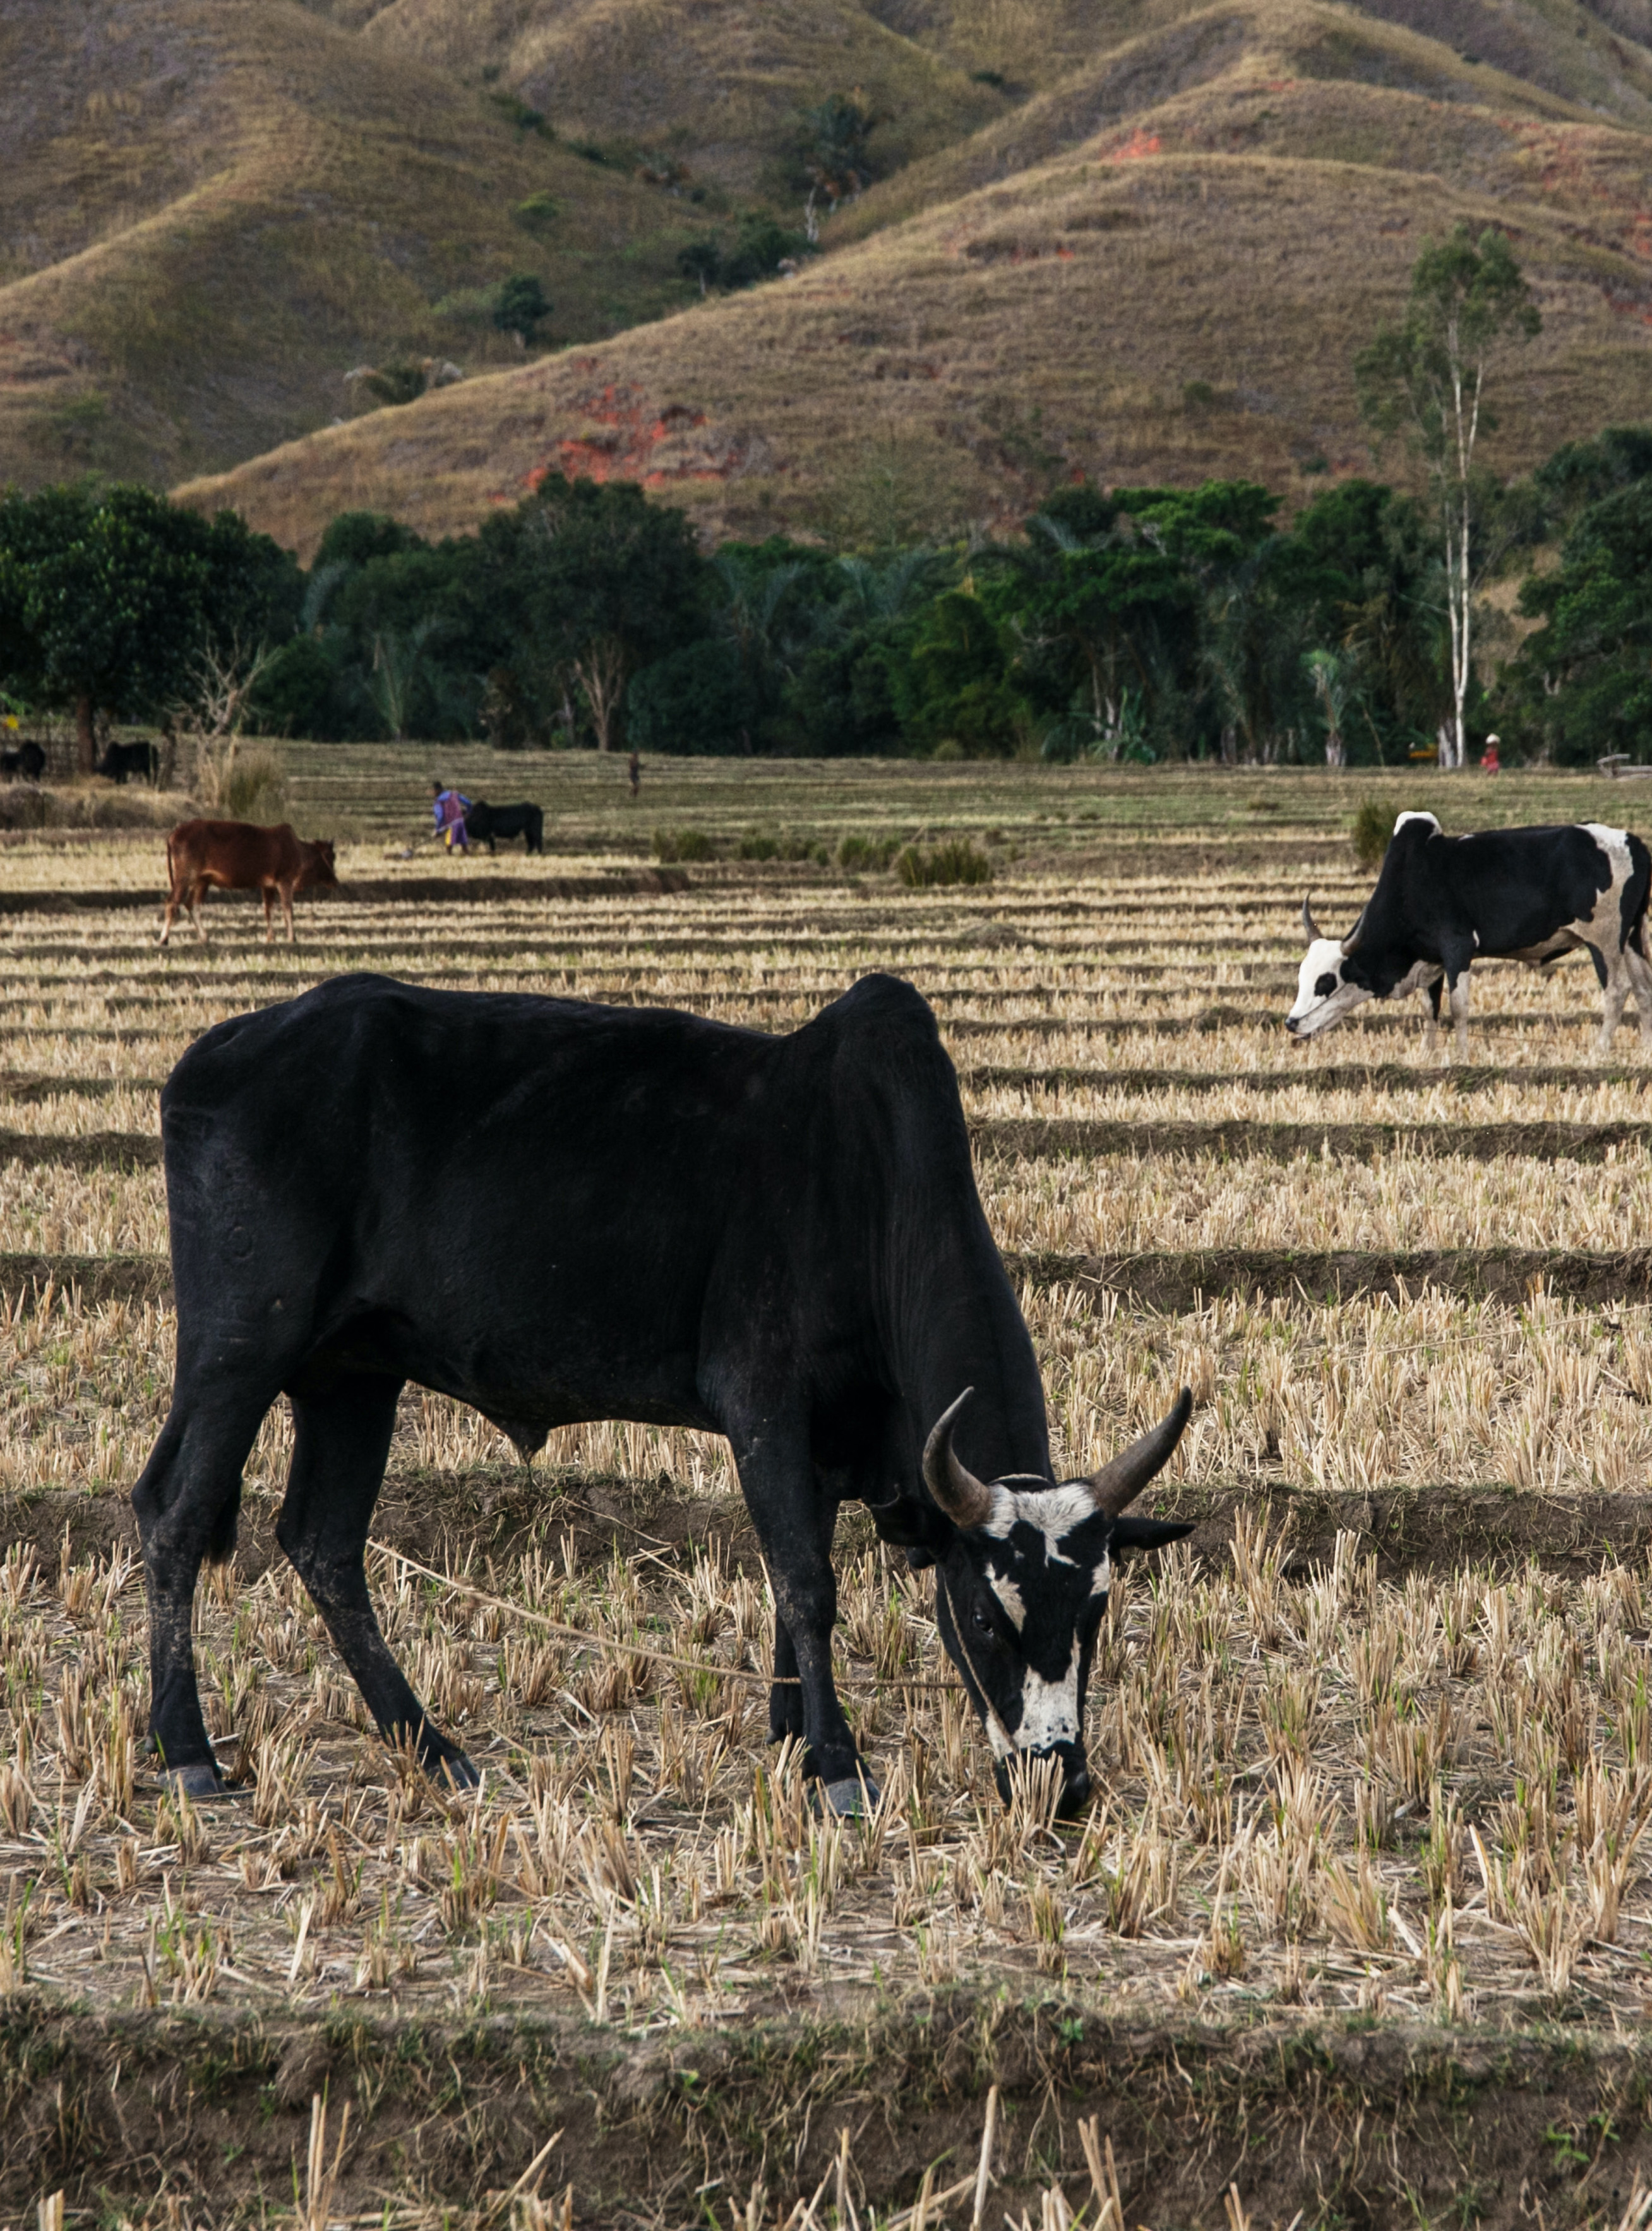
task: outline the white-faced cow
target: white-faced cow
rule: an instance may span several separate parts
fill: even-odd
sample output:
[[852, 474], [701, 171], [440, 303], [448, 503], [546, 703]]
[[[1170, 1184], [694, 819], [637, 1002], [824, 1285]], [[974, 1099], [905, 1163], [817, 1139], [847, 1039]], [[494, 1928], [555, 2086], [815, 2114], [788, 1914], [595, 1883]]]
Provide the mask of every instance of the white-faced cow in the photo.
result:
[[1190, 1529], [1120, 1515], [1171, 1453], [1191, 1406], [1185, 1392], [1168, 1419], [1091, 1479], [1055, 1480], [1037, 1360], [978, 1200], [956, 1078], [926, 1001], [896, 979], [869, 976], [793, 1035], [777, 1038], [688, 1016], [525, 996], [443, 993], [358, 974], [212, 1029], [177, 1064], [160, 1101], [178, 1332], [171, 1411], [135, 1492], [152, 1624], [152, 1730], [168, 1770], [192, 1796], [221, 1788], [198, 1703], [190, 1622], [200, 1563], [232, 1549], [242, 1467], [267, 1410], [285, 1392], [294, 1416], [294, 1457], [276, 1529], [381, 1729], [460, 1784], [476, 1779], [466, 1756], [431, 1723], [383, 1641], [366, 1588], [363, 1554], [403, 1384], [410, 1381], [469, 1402], [531, 1455], [557, 1426], [614, 1418], [719, 1431], [730, 1439], [777, 1601], [771, 1734], [797, 1736], [835, 1809], [857, 1808], [864, 1769], [830, 1676], [834, 1525], [842, 1502], [865, 1500], [882, 1536], [937, 1568], [939, 1629], [991, 1734], [1003, 1789], [1016, 1754], [1058, 1758], [1069, 1811], [1088, 1794], [1082, 1712], [1092, 1647], [1118, 1551], [1174, 1540]]
[[1588, 951], [1605, 998], [1597, 1050], [1605, 1052], [1633, 991], [1642, 1042], [1652, 1044], [1652, 969], [1645, 948], [1645, 924], [1652, 873], [1652, 856], [1641, 838], [1622, 830], [1591, 824], [1512, 829], [1448, 838], [1432, 813], [1399, 814], [1373, 893], [1345, 939], [1323, 936], [1305, 899], [1300, 922], [1308, 942], [1287, 1030], [1303, 1040], [1323, 1031], [1367, 999], [1422, 991], [1428, 1003], [1427, 1045], [1436, 1044], [1442, 986], [1447, 992], [1460, 1054], [1468, 1054], [1468, 971], [1476, 958], [1508, 958], [1540, 967], [1576, 949]]

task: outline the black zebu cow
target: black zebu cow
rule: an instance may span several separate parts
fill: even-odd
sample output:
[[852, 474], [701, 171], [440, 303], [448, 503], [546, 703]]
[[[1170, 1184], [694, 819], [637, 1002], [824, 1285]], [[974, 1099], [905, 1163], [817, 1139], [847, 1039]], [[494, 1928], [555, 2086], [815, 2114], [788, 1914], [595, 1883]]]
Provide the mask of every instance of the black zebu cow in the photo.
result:
[[540, 853], [543, 848], [543, 809], [530, 801], [507, 806], [494, 806], [481, 799], [468, 806], [464, 816], [467, 833], [471, 840], [487, 843], [491, 855], [496, 851], [496, 839], [523, 837], [527, 853]]
[[1641, 838], [1619, 829], [1590, 824], [1511, 829], [1447, 838], [1432, 813], [1408, 812], [1398, 816], [1374, 890], [1346, 940], [1322, 937], [1306, 899], [1300, 921], [1308, 945], [1287, 1029], [1302, 1039], [1326, 1030], [1365, 1000], [1421, 990], [1429, 1001], [1428, 1047], [1436, 1043], [1442, 982], [1448, 990], [1459, 1053], [1468, 1053], [1468, 971], [1475, 958], [1512, 958], [1537, 967], [1580, 948], [1589, 952], [1605, 998], [1597, 1050], [1606, 1051], [1632, 990], [1642, 1044], [1652, 1044], [1652, 968], [1645, 947], [1645, 922], [1652, 877], [1652, 854]]
[[14, 749], [0, 752], [0, 777], [7, 780], [23, 779], [38, 781], [46, 769], [46, 753], [37, 740], [27, 739]]
[[771, 1731], [799, 1736], [835, 1808], [857, 1807], [862, 1765], [830, 1678], [833, 1527], [842, 1500], [872, 1502], [881, 1532], [937, 1568], [939, 1630], [988, 1725], [1004, 1791], [1013, 1753], [1058, 1757], [1069, 1809], [1087, 1796], [1083, 1696], [1115, 1552], [1176, 1539], [1190, 1529], [1118, 1516], [1173, 1451], [1191, 1400], [1090, 1480], [1052, 1481], [1044, 1397], [1032, 1344], [978, 1201], [956, 1078], [926, 1002], [905, 982], [872, 975], [791, 1036], [777, 1038], [686, 1015], [522, 996], [442, 993], [357, 974], [211, 1030], [181, 1058], [160, 1096], [178, 1332], [173, 1404], [133, 1498], [142, 1536], [152, 1633], [152, 1733], [185, 1791], [208, 1796], [221, 1786], [198, 1705], [190, 1625], [199, 1564], [231, 1552], [243, 1463], [271, 1403], [288, 1394], [296, 1439], [277, 1530], [382, 1730], [463, 1784], [474, 1769], [427, 1717], [380, 1636], [362, 1558], [403, 1382], [410, 1380], [469, 1402], [531, 1455], [558, 1425], [613, 1418], [718, 1431], [729, 1438], [778, 1603]]
[[153, 782], [158, 780], [160, 757], [159, 747], [152, 741], [121, 742], [110, 741], [101, 759], [95, 763], [94, 772], [123, 786], [130, 777]]

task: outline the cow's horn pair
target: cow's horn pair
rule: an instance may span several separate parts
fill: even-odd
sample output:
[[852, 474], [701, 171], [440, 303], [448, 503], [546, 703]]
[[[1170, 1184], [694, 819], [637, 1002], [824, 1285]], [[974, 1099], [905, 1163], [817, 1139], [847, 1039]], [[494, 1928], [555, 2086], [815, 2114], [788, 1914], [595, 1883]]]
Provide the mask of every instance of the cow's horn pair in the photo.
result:
[[[1153, 1428], [1081, 1484], [1088, 1487], [1096, 1512], [1115, 1517], [1134, 1499], [1170, 1458], [1191, 1413], [1191, 1391], [1184, 1387], [1171, 1413]], [[924, 1479], [939, 1507], [960, 1529], [979, 1527], [991, 1516], [994, 1504], [993, 1490], [975, 1478], [958, 1458], [952, 1441], [952, 1425], [973, 1389], [966, 1389], [941, 1416], [927, 1438], [923, 1459]]]

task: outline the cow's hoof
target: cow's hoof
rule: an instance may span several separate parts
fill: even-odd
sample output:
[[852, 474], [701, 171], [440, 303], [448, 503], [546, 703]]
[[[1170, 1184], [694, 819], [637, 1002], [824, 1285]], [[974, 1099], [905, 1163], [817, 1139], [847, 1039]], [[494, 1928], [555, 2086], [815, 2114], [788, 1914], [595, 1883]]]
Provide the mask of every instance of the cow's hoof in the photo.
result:
[[193, 1803], [229, 1799], [238, 1794], [226, 1784], [215, 1764], [203, 1762], [177, 1768], [163, 1769], [159, 1775], [160, 1782], [174, 1794], [186, 1797]]
[[481, 1787], [481, 1773], [465, 1754], [461, 1752], [436, 1762], [429, 1770], [432, 1777], [440, 1785], [444, 1784], [455, 1790], [473, 1790]]
[[881, 1793], [878, 1786], [868, 1777], [846, 1778], [821, 1785], [821, 1798], [825, 1809], [840, 1818], [853, 1819], [866, 1817], [876, 1810], [881, 1800]]

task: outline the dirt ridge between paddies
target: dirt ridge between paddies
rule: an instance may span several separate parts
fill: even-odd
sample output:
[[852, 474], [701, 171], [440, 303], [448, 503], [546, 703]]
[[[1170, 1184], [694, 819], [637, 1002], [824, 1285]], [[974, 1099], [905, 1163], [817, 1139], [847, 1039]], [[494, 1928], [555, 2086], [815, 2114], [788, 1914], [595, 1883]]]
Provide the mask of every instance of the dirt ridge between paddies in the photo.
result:
[[[1485, 2231], [1517, 2231], [1538, 2202], [1553, 2221], [1598, 2211], [1616, 2221], [1630, 2190], [1652, 2172], [1652, 2049], [1644, 2040], [1529, 2023], [1513, 2033], [1333, 2020], [1260, 2008], [1251, 2025], [1113, 2020], [1066, 1992], [1023, 2002], [955, 1987], [886, 2004], [708, 2029], [628, 2034], [578, 2019], [474, 2014], [449, 2023], [352, 2008], [250, 2015], [161, 2008], [98, 2020], [22, 1997], [0, 2018], [0, 2203], [18, 2221], [42, 2195], [63, 2190], [69, 2213], [144, 2215], [162, 2180], [197, 2221], [250, 2220], [274, 2190], [302, 2189], [313, 2100], [326, 2099], [331, 2151], [346, 2102], [353, 2111], [327, 2220], [436, 2222], [503, 2202], [552, 2132], [561, 2131], [539, 2185], [548, 2200], [571, 2188], [571, 2221], [593, 2226], [641, 2209], [663, 2231], [707, 2221], [712, 2196], [734, 2202], [739, 2220], [775, 2223], [829, 2176], [844, 2131], [862, 2205], [910, 2208], [930, 2163], [945, 2185], [977, 2167], [989, 2087], [1000, 2087], [991, 2216], [1032, 2205], [1056, 2175], [1074, 2207], [1090, 2196], [1077, 2123], [1095, 2115], [1112, 2139], [1130, 2222], [1217, 2221], [1230, 2182], [1251, 2221], [1358, 2221], [1375, 2230], [1439, 2218], [1467, 2190]], [[421, 2204], [411, 2217], [385, 2202], [402, 2194]]]
[[[1080, 1156], [1211, 1155], [1223, 1159], [1288, 1161], [1307, 1155], [1367, 1161], [1401, 1151], [1436, 1158], [1454, 1157], [1487, 1162], [1507, 1158], [1598, 1164], [1647, 1142], [1648, 1127], [1636, 1122], [1455, 1124], [1337, 1123], [1273, 1123], [1239, 1119], [1215, 1122], [1083, 1120], [1034, 1117], [976, 1119], [967, 1126], [975, 1151], [1027, 1160]], [[162, 1151], [158, 1134], [106, 1131], [74, 1135], [2, 1130], [0, 1159], [30, 1167], [140, 1168], [158, 1166]]]
[[[1433, 1481], [1348, 1490], [1294, 1486], [1273, 1472], [1234, 1482], [1161, 1483], [1153, 1490], [1152, 1515], [1191, 1522], [1192, 1554], [1201, 1564], [1228, 1565], [1236, 1514], [1265, 1515], [1285, 1548], [1293, 1580], [1333, 1561], [1340, 1536], [1355, 1536], [1362, 1555], [1374, 1554], [1384, 1578], [1484, 1564], [1514, 1572], [1533, 1560], [1552, 1571], [1597, 1570], [1652, 1554], [1652, 1492], [1558, 1493], [1505, 1482]], [[761, 1575], [761, 1554], [743, 1501], [736, 1495], [686, 1494], [666, 1475], [644, 1481], [497, 1462], [455, 1471], [406, 1465], [393, 1457], [374, 1513], [372, 1542], [384, 1549], [445, 1570], [528, 1553], [536, 1544], [583, 1570], [600, 1572], [615, 1553], [689, 1559], [698, 1549], [719, 1548], [732, 1568]], [[65, 1537], [76, 1561], [139, 1548], [128, 1494], [54, 1487], [36, 1494], [0, 1494], [0, 1522], [8, 1544], [33, 1545], [46, 1572], [57, 1565]], [[282, 1491], [246, 1484], [234, 1562], [242, 1581], [255, 1581], [283, 1559], [274, 1532]], [[875, 1537], [869, 1516], [853, 1504], [840, 1517], [839, 1546], [846, 1555], [872, 1548]]]
[[[641, 868], [583, 876], [545, 876], [488, 875], [486, 879], [429, 876], [386, 878], [353, 878], [328, 896], [327, 904], [489, 904], [518, 900], [584, 900], [626, 896], [676, 896], [690, 888], [688, 876], [671, 868]], [[0, 889], [0, 915], [84, 914], [159, 909], [164, 898], [164, 876], [158, 876], [155, 890], [119, 887], [101, 889]], [[696, 889], [713, 888], [720, 879], [703, 871], [695, 880]]]
[[[1171, 1069], [1111, 1069], [1092, 1066], [985, 1065], [958, 1068], [958, 1083], [965, 1090], [1078, 1090], [1134, 1095], [1171, 1091], [1192, 1095], [1228, 1090], [1261, 1094], [1286, 1090], [1410, 1092], [1441, 1090], [1462, 1096], [1510, 1084], [1533, 1089], [1652, 1088], [1652, 1070], [1564, 1064], [1433, 1068], [1391, 1063], [1260, 1070], [1196, 1071]], [[156, 1077], [61, 1074], [0, 1070], [0, 1103], [35, 1103], [61, 1096], [106, 1097], [118, 1090], [159, 1090], [163, 1080]]]
[[[1314, 1301], [1373, 1297], [1404, 1300], [1429, 1289], [1467, 1300], [1521, 1305], [1539, 1288], [1551, 1297], [1601, 1308], [1652, 1301], [1652, 1247], [1617, 1251], [1471, 1247], [1413, 1251], [1221, 1249], [1119, 1253], [1007, 1252], [1003, 1258], [1013, 1279], [1039, 1290], [1074, 1284], [1120, 1293], [1139, 1307], [1168, 1316], [1186, 1315], [1220, 1296]], [[0, 1252], [0, 1298], [13, 1306], [47, 1291], [74, 1290], [90, 1305], [115, 1300], [171, 1303], [171, 1264], [163, 1255]]]

